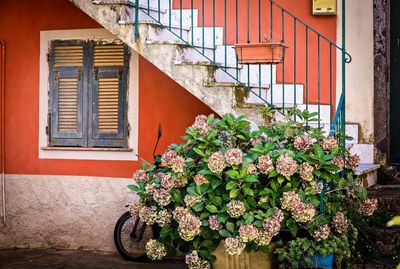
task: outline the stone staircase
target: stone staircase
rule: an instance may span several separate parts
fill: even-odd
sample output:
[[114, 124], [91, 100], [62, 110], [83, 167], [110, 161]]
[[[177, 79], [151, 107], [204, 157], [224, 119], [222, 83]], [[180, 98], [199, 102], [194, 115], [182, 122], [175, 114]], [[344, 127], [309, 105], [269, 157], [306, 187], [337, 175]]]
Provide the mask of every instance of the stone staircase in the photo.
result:
[[[379, 225], [373, 225], [368, 228], [368, 242], [367, 243], [370, 248], [371, 254], [367, 257], [363, 257], [368, 261], [363, 264], [358, 264], [353, 267], [355, 269], [388, 269], [399, 268], [395, 266], [400, 265], [400, 227], [384, 227], [385, 223], [379, 223]], [[369, 189], [369, 197], [378, 199], [378, 211], [386, 215], [400, 215], [400, 184], [395, 184], [393, 185], [376, 185]], [[380, 178], [379, 183], [383, 182]]]
[[[215, 39], [212, 38], [214, 32], [212, 27], [198, 27], [198, 11], [189, 9], [175, 10], [169, 7], [169, 0], [151, 1], [149, 8], [146, 0], [139, 0], [139, 21], [138, 25], [139, 37], [135, 40], [135, 1], [123, 0], [69, 0], [112, 33], [132, 48], [188, 91], [220, 115], [230, 113], [236, 116], [243, 115], [251, 121], [253, 126], [264, 124], [264, 117], [256, 111], [260, 106], [264, 106], [267, 102], [279, 108], [283, 107], [288, 108], [295, 106], [300, 109], [305, 109], [304, 98], [304, 87], [300, 84], [279, 84], [276, 79], [276, 65], [247, 66], [238, 64], [233, 45], [223, 45], [223, 27], [215, 27]], [[358, 143], [359, 126], [355, 124], [346, 124], [346, 134], [355, 138], [347, 143], [353, 153], [359, 153], [363, 164], [359, 168], [357, 173], [367, 179], [368, 185], [374, 185], [376, 181], [376, 171], [379, 166], [373, 164], [373, 145]], [[320, 112], [320, 128], [328, 133], [331, 125], [331, 116], [330, 106], [321, 104], [319, 108]], [[318, 104], [308, 104], [308, 111], [313, 112], [318, 111]], [[215, 56], [218, 65], [212, 64], [210, 60]], [[233, 78], [237, 75], [241, 84]], [[156, 22], [155, 17], [162, 23]], [[271, 101], [271, 91], [273, 96]]]

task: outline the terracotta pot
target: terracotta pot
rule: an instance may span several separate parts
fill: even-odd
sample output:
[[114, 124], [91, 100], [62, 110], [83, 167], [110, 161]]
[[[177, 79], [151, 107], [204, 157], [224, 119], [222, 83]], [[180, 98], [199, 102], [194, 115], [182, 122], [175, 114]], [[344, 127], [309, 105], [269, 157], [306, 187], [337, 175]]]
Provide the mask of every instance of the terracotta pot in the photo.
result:
[[282, 63], [284, 59], [285, 50], [287, 46], [281, 42], [277, 41], [267, 41], [263, 43], [251, 43], [237, 44], [235, 45], [236, 55], [238, 60], [240, 64], [275, 64]]
[[228, 255], [225, 251], [224, 246], [222, 241], [218, 248], [211, 254], [216, 255], [217, 259], [213, 266], [214, 269], [272, 269], [273, 267], [272, 259], [272, 255], [271, 251], [275, 248], [273, 244], [270, 245], [270, 251], [269, 255], [262, 252], [253, 252], [247, 253], [249, 252], [243, 251], [242, 255], [234, 256]]

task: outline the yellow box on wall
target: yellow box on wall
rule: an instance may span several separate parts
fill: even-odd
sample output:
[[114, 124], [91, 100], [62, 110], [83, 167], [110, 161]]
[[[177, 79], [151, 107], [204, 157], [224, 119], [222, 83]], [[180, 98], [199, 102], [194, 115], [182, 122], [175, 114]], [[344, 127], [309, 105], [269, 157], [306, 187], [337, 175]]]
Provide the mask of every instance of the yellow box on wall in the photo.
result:
[[336, 15], [336, 13], [337, 5], [336, 0], [312, 0], [313, 2], [313, 15]]

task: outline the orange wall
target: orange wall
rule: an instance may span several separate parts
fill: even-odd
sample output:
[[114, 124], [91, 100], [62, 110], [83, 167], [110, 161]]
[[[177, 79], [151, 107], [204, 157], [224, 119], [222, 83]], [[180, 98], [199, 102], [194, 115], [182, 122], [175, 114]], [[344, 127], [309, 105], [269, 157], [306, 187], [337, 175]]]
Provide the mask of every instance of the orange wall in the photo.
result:
[[[141, 162], [125, 161], [95, 161], [73, 160], [48, 160], [38, 159], [39, 69], [39, 32], [44, 30], [96, 28], [100, 26], [81, 11], [66, 0], [0, 0], [0, 38], [6, 42], [7, 49], [6, 62], [6, 164], [6, 173], [34, 174], [78, 175], [120, 177], [130, 177], [132, 172], [139, 166]], [[211, 110], [144, 59], [140, 58], [139, 65], [139, 155], [146, 159], [150, 160], [156, 137], [156, 131], [158, 123], [162, 124], [164, 134], [159, 148], [160, 153], [168, 144], [178, 142], [184, 133], [185, 128], [193, 122], [195, 116], [199, 114], [211, 114]]]
[[[271, 9], [269, 0], [215, 0], [216, 26], [225, 26], [224, 21], [224, 1], [226, 5], [227, 14], [226, 18], [227, 44], [236, 44], [236, 21], [238, 21], [238, 43], [246, 43], [248, 30], [248, 1], [250, 4], [250, 42], [253, 43], [259, 42], [259, 35], [263, 41], [264, 37], [270, 38], [270, 15]], [[336, 43], [336, 16], [312, 16], [312, 0], [273, 0], [278, 4], [332, 41]], [[286, 51], [284, 76], [282, 73], [282, 65], [278, 65], [277, 72], [277, 82], [295, 83], [294, 72], [294, 19], [286, 13], [284, 13], [284, 41], [289, 47]], [[330, 66], [332, 67], [332, 97], [335, 101], [335, 56], [336, 52], [332, 48], [332, 65], [330, 65], [329, 49], [329, 44], [321, 39], [320, 68], [320, 79], [321, 103], [329, 104], [330, 78]], [[309, 102], [317, 103], [318, 98], [318, 46], [317, 35], [309, 31], [309, 70], [308, 74]], [[296, 83], [305, 85], [306, 81], [306, 32], [305, 27], [297, 21], [296, 26]], [[275, 4], [272, 9], [272, 21], [273, 29], [272, 38], [276, 40], [282, 40], [282, 11]], [[204, 26], [213, 26], [213, 1], [209, 0], [204, 0]], [[194, 0], [192, 5], [199, 10], [199, 18], [198, 25], [202, 26], [202, 0]], [[191, 0], [182, 0], [182, 8], [191, 8]], [[180, 1], [174, 0], [174, 8], [180, 9]], [[238, 16], [236, 16], [236, 2], [238, 2]], [[259, 31], [259, 20], [261, 25], [261, 31]], [[304, 102], [306, 98], [304, 93]]]

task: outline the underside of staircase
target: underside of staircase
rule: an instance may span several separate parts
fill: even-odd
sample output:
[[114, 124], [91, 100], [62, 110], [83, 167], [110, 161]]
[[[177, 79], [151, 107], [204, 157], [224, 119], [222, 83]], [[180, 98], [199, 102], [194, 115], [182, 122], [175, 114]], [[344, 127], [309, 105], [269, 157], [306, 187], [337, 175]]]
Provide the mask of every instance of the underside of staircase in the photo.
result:
[[[198, 22], [199, 11], [188, 9], [173, 10], [170, 6], [171, 0], [151, 1], [139, 1], [138, 24], [136, 27], [135, 2], [126, 0], [69, 0], [109, 31], [120, 39], [176, 82], [220, 115], [230, 113], [236, 116], [243, 115], [252, 123], [253, 127], [264, 124], [265, 119], [258, 109], [268, 104], [278, 108], [286, 108], [295, 107], [301, 110], [307, 109], [311, 112], [319, 112], [320, 121], [318, 126], [328, 134], [332, 125], [331, 109], [329, 105], [304, 103], [304, 87], [300, 84], [295, 85], [286, 83], [282, 85], [276, 81], [276, 65], [265, 65], [255, 66], [238, 64], [233, 45], [227, 45], [223, 43], [223, 27], [199, 27]], [[374, 155], [373, 145], [367, 144], [359, 144], [358, 139], [360, 130], [358, 124], [346, 124], [346, 134], [354, 139], [346, 143], [352, 153], [360, 154], [362, 164], [356, 173], [365, 178], [365, 182], [370, 186], [376, 184], [376, 171], [380, 165], [373, 165]], [[209, 59], [214, 56], [216, 62], [224, 62], [223, 66], [213, 63]], [[239, 77], [239, 81], [233, 79], [235, 75]], [[139, 32], [136, 36], [135, 26]], [[258, 94], [251, 89], [255, 88]]]

